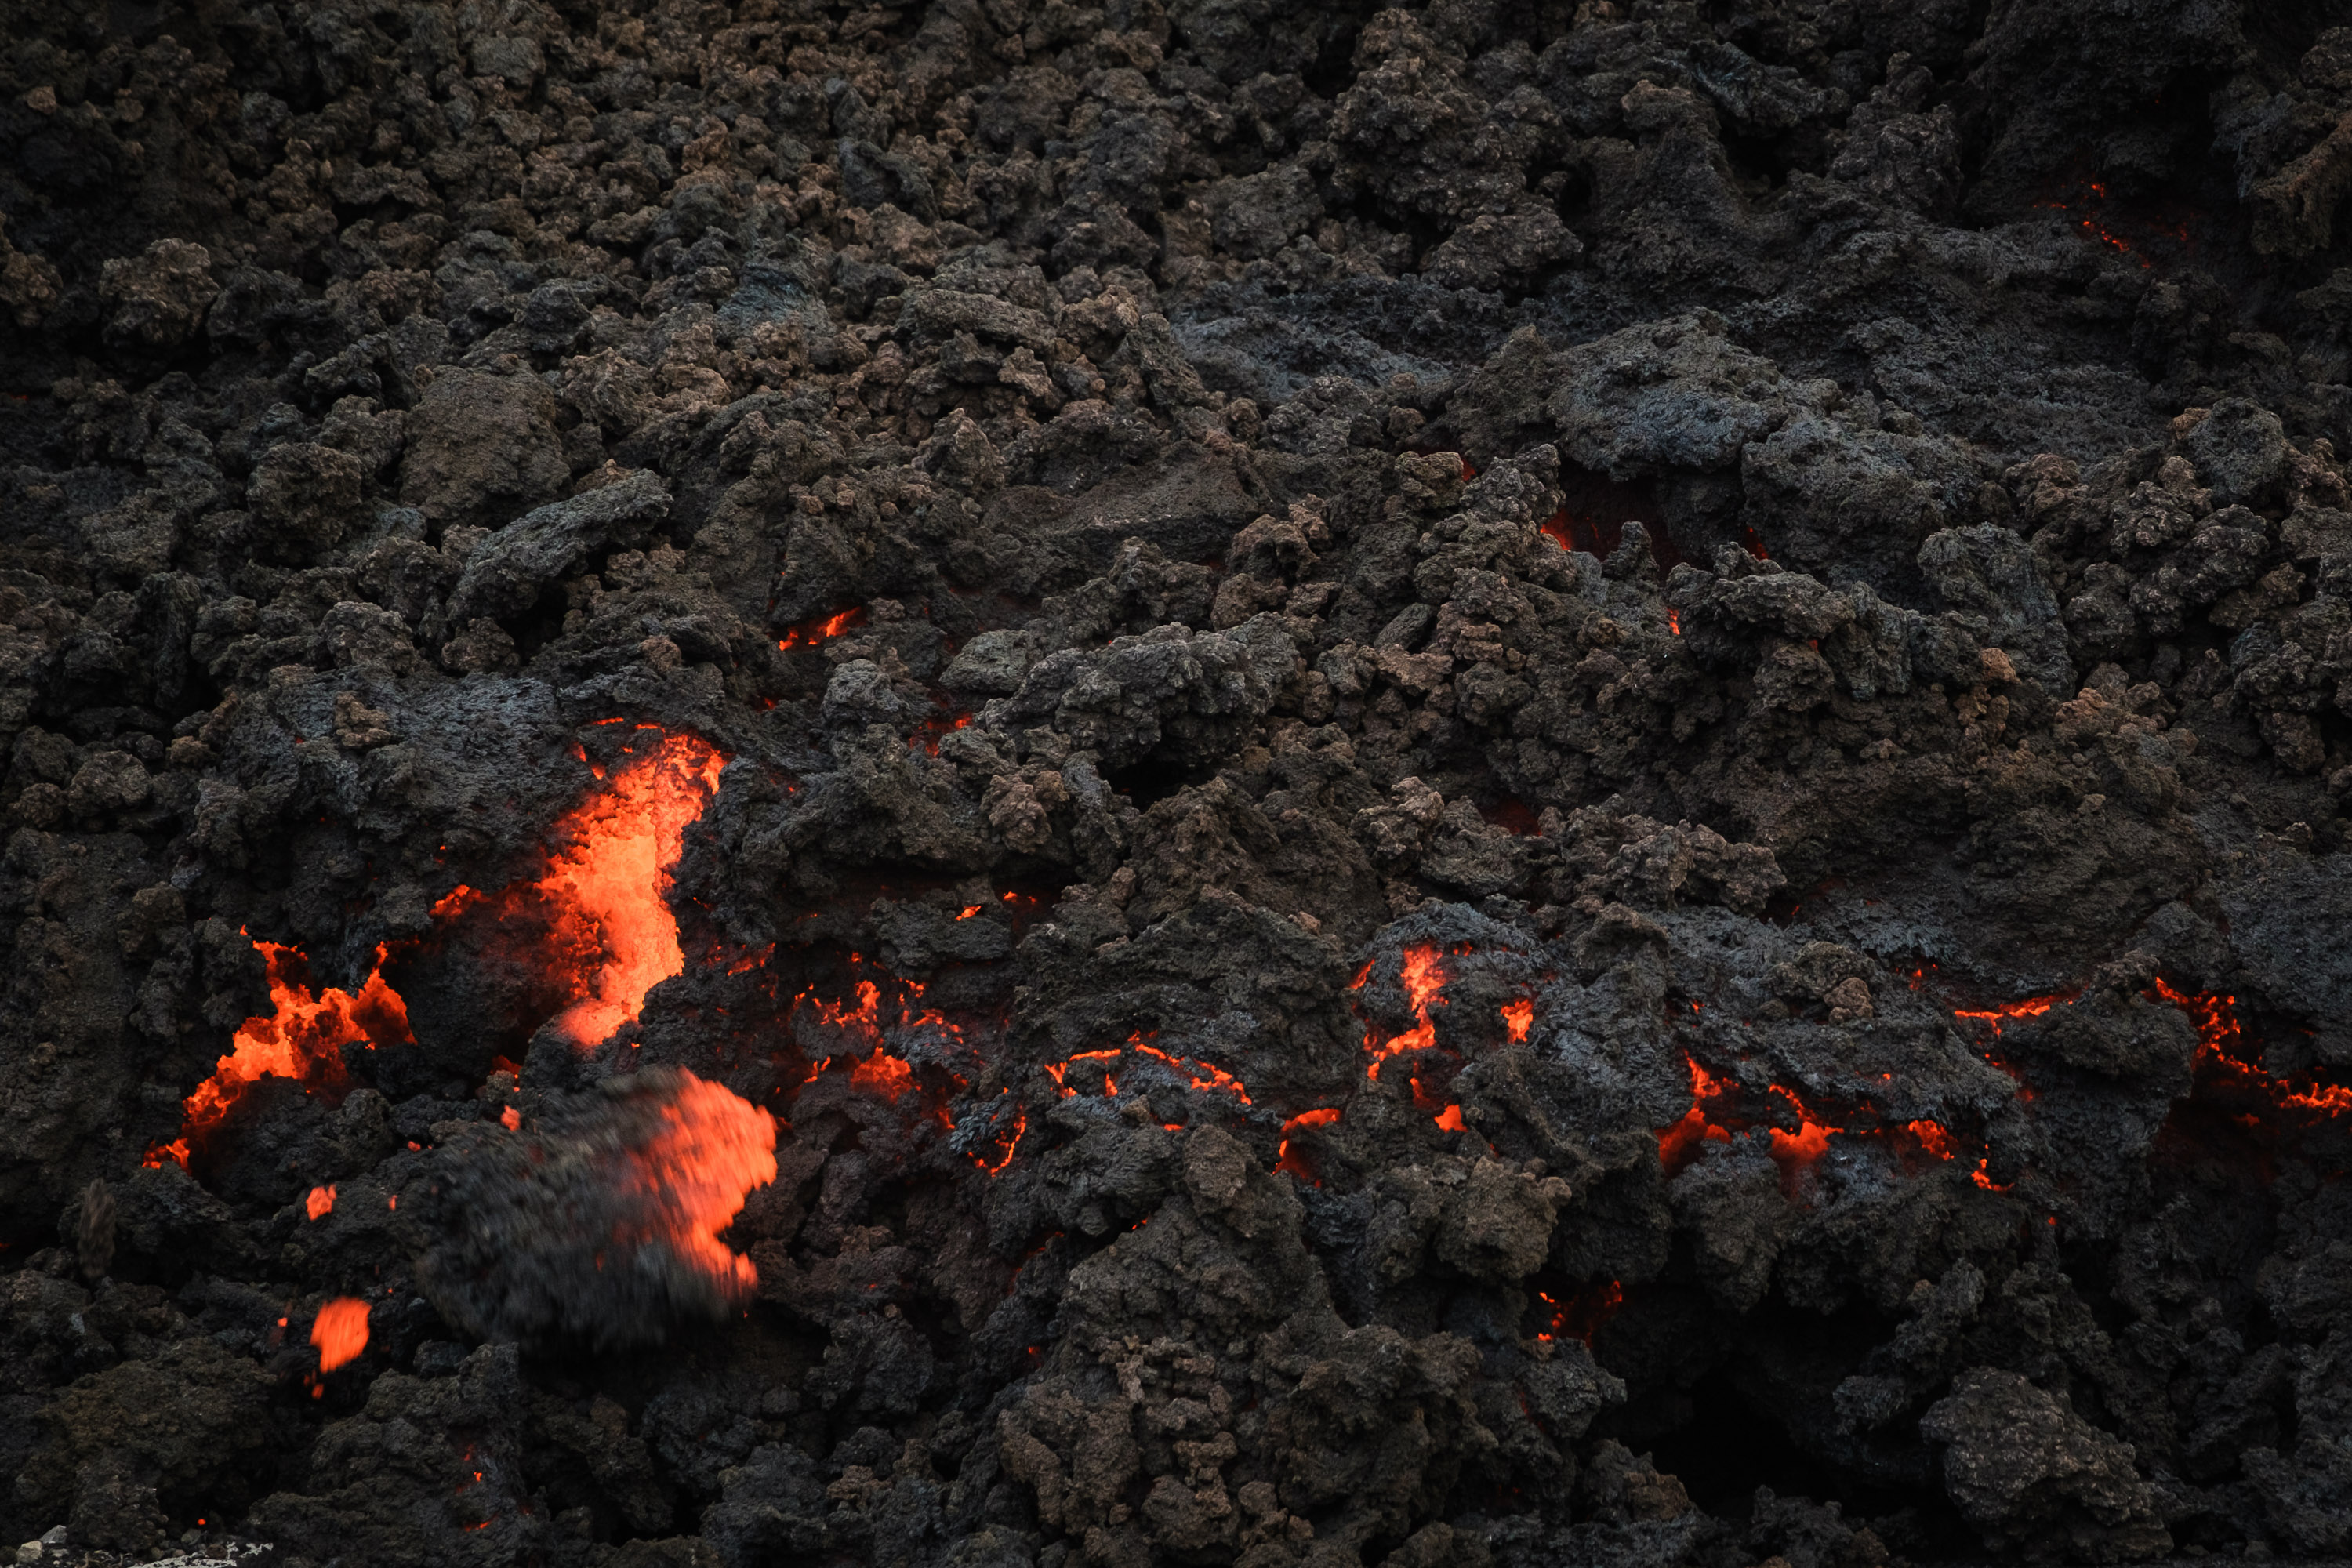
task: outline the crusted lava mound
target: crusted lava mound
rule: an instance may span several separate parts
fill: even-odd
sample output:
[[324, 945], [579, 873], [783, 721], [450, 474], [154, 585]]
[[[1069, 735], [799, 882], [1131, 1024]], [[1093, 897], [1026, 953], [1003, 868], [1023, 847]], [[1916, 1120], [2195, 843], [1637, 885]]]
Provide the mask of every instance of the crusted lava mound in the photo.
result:
[[0, 1], [0, 1539], [52, 1563], [268, 1552], [288, 1568], [745, 1568], [779, 1562], [916, 1568], [1810, 1568], [2352, 1552], [2352, 0], [1433, 0], [1408, 10], [1254, 0], [278, 0]]

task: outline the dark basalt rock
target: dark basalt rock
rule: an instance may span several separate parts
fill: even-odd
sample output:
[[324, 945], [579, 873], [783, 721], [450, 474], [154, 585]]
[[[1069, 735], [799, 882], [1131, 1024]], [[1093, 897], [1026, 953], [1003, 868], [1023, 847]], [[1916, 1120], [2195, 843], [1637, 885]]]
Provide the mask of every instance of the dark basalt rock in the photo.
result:
[[[1768, 0], [1284, 6], [1259, 0], [826, 6], [793, 0], [62, 7], [8, 0], [0, 29], [0, 1537], [49, 1563], [200, 1560], [640, 1568], [816, 1561], [947, 1568], [1469, 1568], [2321, 1558], [2352, 1550], [2352, 886], [2351, 8], [2213, 0], [1825, 6]], [[592, 868], [662, 741], [699, 740], [680, 820]]]

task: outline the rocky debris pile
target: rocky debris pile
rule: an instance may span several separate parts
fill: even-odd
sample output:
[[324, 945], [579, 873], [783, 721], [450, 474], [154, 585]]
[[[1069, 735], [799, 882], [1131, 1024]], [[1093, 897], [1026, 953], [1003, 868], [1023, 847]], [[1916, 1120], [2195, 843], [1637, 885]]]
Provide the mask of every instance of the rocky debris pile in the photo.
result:
[[1771, 0], [1278, 6], [1257, 0], [824, 6], [796, 0], [338, 1], [67, 9], [0, 5], [0, 1515], [39, 1561], [696, 1567], [823, 1559], [950, 1568], [1405, 1568], [2317, 1557], [2350, 1552], [2352, 973], [2337, 934], [2352, 912], [2352, 278], [2336, 223], [2352, 161], [2352, 15], [2223, 2], [1825, 6]]

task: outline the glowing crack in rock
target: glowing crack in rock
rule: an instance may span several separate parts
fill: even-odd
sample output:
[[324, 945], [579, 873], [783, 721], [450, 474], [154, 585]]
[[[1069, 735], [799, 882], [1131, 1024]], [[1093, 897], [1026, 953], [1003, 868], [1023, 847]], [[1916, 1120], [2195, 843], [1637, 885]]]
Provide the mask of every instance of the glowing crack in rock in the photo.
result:
[[338, 1086], [348, 1076], [341, 1054], [346, 1047], [373, 1047], [413, 1042], [404, 1002], [382, 976], [387, 949], [378, 946], [375, 966], [356, 994], [332, 988], [313, 991], [303, 954], [292, 945], [258, 942], [254, 944], [265, 960], [273, 1006], [271, 1014], [247, 1018], [233, 1037], [230, 1050], [217, 1060], [215, 1071], [184, 1100], [184, 1125], [180, 1138], [150, 1150], [143, 1163], [152, 1168], [167, 1159], [186, 1167], [192, 1149], [218, 1126], [252, 1085], [266, 1076]]
[[698, 818], [716, 791], [724, 759], [714, 747], [694, 736], [664, 736], [654, 752], [619, 767], [604, 789], [557, 821], [556, 832], [572, 842], [531, 889], [556, 912], [553, 945], [559, 962], [571, 969], [577, 998], [551, 1024], [584, 1051], [638, 1017], [646, 994], [655, 984], [683, 973], [684, 959], [667, 895], [686, 828]]

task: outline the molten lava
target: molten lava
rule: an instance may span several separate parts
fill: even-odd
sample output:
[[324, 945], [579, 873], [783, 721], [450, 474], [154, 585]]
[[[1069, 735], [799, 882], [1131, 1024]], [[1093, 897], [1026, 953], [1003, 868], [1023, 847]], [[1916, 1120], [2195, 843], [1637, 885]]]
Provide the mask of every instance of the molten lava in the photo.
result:
[[1623, 1298], [1622, 1283], [1614, 1279], [1578, 1291], [1562, 1303], [1548, 1292], [1538, 1290], [1536, 1295], [1549, 1311], [1547, 1330], [1535, 1336], [1540, 1342], [1549, 1342], [1557, 1338], [1574, 1339], [1590, 1347], [1597, 1331], [1622, 1308]]
[[656, 1137], [626, 1154], [623, 1181], [654, 1217], [646, 1236], [615, 1237], [624, 1243], [658, 1239], [666, 1242], [674, 1254], [720, 1286], [747, 1290], [757, 1286], [758, 1271], [751, 1260], [734, 1252], [719, 1237], [741, 1209], [751, 1190], [776, 1179], [775, 1123], [770, 1116], [722, 1086], [681, 1070], [678, 1092], [660, 1110], [662, 1124]]
[[314, 1321], [309, 1342], [320, 1351], [320, 1372], [331, 1372], [354, 1360], [365, 1348], [369, 1340], [369, 1304], [356, 1298], [333, 1298], [322, 1305]]
[[1954, 1017], [1977, 1020], [1989, 1025], [1996, 1037], [2000, 1034], [2002, 1020], [2042, 1016], [2050, 1011], [2052, 1006], [2070, 1002], [2081, 994], [2078, 990], [2032, 997], [1985, 1010], [1954, 1010]]
[[[1765, 1092], [1785, 1102], [1786, 1115], [1773, 1120], [1742, 1113], [1740, 1085], [1716, 1078], [1693, 1058], [1686, 1058], [1693, 1079], [1693, 1107], [1684, 1117], [1658, 1131], [1661, 1163], [1670, 1179], [1693, 1163], [1706, 1142], [1729, 1142], [1735, 1133], [1763, 1124], [1769, 1156], [1780, 1169], [1783, 1192], [1794, 1199], [1801, 1188], [1802, 1176], [1828, 1153], [1831, 1134], [1887, 1140], [1908, 1166], [1921, 1158], [1944, 1163], [1958, 1157], [1958, 1144], [1948, 1129], [1931, 1120], [1915, 1120], [1897, 1127], [1840, 1127], [1822, 1121], [1792, 1089], [1774, 1083]], [[1790, 1117], [1797, 1121], [1793, 1130], [1776, 1123]], [[1866, 1116], [1870, 1109], [1864, 1104], [1857, 1113]]]
[[331, 1213], [334, 1205], [337, 1188], [332, 1184], [313, 1186], [306, 1196], [305, 1204], [307, 1217], [314, 1222]]
[[780, 650], [811, 647], [849, 630], [863, 626], [866, 621], [866, 611], [861, 607], [854, 607], [825, 616], [814, 617], [791, 626], [777, 645]]
[[290, 945], [256, 942], [265, 960], [274, 1007], [270, 1016], [247, 1018], [234, 1036], [230, 1052], [217, 1059], [215, 1070], [184, 1100], [185, 1118], [181, 1138], [150, 1150], [144, 1163], [152, 1168], [168, 1158], [185, 1168], [192, 1148], [224, 1120], [247, 1089], [262, 1077], [276, 1077], [331, 1086], [345, 1078], [344, 1047], [413, 1043], [404, 1002], [382, 977], [386, 949], [378, 947], [375, 967], [356, 994], [333, 988], [312, 992], [303, 954]]
[[977, 1152], [971, 1155], [976, 1164], [992, 1178], [1000, 1174], [1009, 1166], [1028, 1125], [1024, 1108], [1017, 1112], [1014, 1127], [1010, 1134], [994, 1140], [1001, 1154], [997, 1161], [992, 1163]]
[[571, 841], [546, 875], [522, 891], [539, 896], [553, 912], [552, 955], [568, 974], [575, 1000], [554, 1022], [579, 1048], [591, 1048], [637, 1016], [651, 986], [684, 972], [684, 960], [667, 896], [686, 827], [698, 819], [716, 791], [725, 760], [717, 750], [695, 736], [664, 736], [654, 751], [621, 767], [604, 790], [557, 821], [557, 833]]
[[1077, 1053], [1059, 1063], [1044, 1064], [1044, 1070], [1054, 1079], [1062, 1099], [1075, 1098], [1080, 1091], [1068, 1079], [1072, 1068], [1082, 1064], [1079, 1082], [1084, 1083], [1096, 1072], [1100, 1072], [1105, 1097], [1118, 1096], [1118, 1076], [1129, 1053], [1159, 1061], [1197, 1091], [1230, 1093], [1242, 1105], [1252, 1104], [1244, 1084], [1236, 1076], [1214, 1065], [1195, 1058], [1182, 1058], [1146, 1043], [1144, 1036], [1139, 1031], [1119, 1047]]
[[[1391, 1057], [1433, 1047], [1435, 1042], [1430, 1006], [1442, 1001], [1445, 979], [1437, 948], [1430, 944], [1417, 944], [1403, 951], [1399, 978], [1416, 1019], [1415, 1026], [1385, 1041], [1379, 1040], [1376, 1031], [1368, 1029], [1364, 1047], [1373, 1056], [1367, 1070], [1369, 1078], [1377, 1081], [1382, 1063]], [[1370, 964], [1356, 979], [1360, 987], [1371, 970]]]
[[[557, 1022], [584, 1049], [637, 1016], [647, 990], [685, 967], [666, 896], [686, 828], [714, 795], [724, 759], [709, 744], [691, 736], [665, 736], [654, 751], [622, 765], [604, 791], [559, 819], [556, 829], [570, 843], [543, 877], [489, 896], [462, 884], [432, 906], [436, 921], [449, 921], [480, 906], [494, 906], [499, 919], [529, 908], [551, 914], [551, 952], [574, 999]], [[266, 1076], [331, 1085], [342, 1082], [344, 1048], [413, 1044], [405, 1004], [382, 974], [391, 949], [378, 946], [374, 968], [356, 994], [331, 988], [313, 993], [303, 954], [291, 945], [256, 942], [267, 965], [274, 1011], [245, 1021], [212, 1075], [187, 1098], [181, 1137], [150, 1150], [144, 1163], [188, 1163], [191, 1152], [254, 1082]]]
[[2284, 1110], [2313, 1112], [2328, 1119], [2352, 1111], [2352, 1087], [2315, 1083], [2301, 1090], [2244, 1057], [2243, 1032], [2237, 1015], [2235, 996], [2184, 993], [2159, 977], [2151, 984], [2152, 998], [2179, 1007], [2197, 1028], [2200, 1042], [2192, 1063], [2200, 1089], [2232, 1089], [2253, 1095]]
[[1500, 1013], [1507, 1028], [1508, 1039], [1513, 1043], [1525, 1043], [1528, 1037], [1533, 1020], [1534, 1005], [1532, 1000], [1522, 998], [1501, 1005]]

